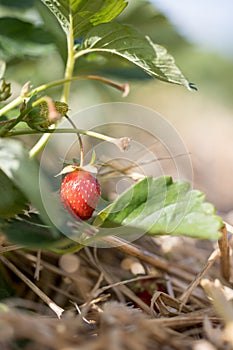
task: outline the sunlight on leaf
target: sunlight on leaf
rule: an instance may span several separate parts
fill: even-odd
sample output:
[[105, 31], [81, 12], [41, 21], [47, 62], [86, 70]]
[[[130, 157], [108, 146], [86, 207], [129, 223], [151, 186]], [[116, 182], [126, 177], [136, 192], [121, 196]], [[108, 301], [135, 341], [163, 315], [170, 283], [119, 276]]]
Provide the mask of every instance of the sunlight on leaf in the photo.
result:
[[124, 192], [116, 201], [100, 212], [95, 222], [97, 226], [109, 227], [117, 225], [119, 226], [134, 227], [142, 230], [149, 235], [162, 235], [166, 234], [173, 235], [183, 235], [203, 239], [217, 239], [221, 235], [220, 231], [223, 225], [222, 219], [215, 214], [215, 209], [213, 205], [205, 202], [205, 197], [202, 192], [195, 190], [190, 190], [190, 184], [184, 181], [173, 182], [170, 177], [161, 177], [157, 179], [146, 178]]
[[122, 58], [137, 66], [149, 74], [163, 81], [183, 85], [189, 89], [191, 89], [190, 83], [187, 80], [183, 75], [178, 67], [176, 66], [174, 58], [169, 54], [165, 48], [152, 42], [148, 37], [146, 37], [135, 29], [127, 25], [123, 25], [118, 23], [106, 23], [98, 26], [90, 30], [84, 38], [83, 45], [75, 56], [79, 57], [83, 54], [95, 53], [94, 52], [113, 54]]
[[128, 4], [125, 0], [73, 0], [75, 1], [67, 0], [41, 0], [53, 13], [56, 17], [60, 23], [64, 31], [67, 33], [69, 32], [71, 21], [73, 21], [73, 34], [76, 39], [81, 36], [93, 27], [100, 24], [109, 22], [120, 14]]

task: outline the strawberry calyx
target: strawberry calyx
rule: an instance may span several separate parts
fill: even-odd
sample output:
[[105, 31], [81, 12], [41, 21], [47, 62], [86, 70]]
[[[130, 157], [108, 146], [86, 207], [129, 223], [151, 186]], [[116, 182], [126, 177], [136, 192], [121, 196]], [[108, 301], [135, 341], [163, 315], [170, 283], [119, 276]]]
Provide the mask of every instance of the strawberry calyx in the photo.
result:
[[76, 165], [72, 164], [74, 165], [69, 165], [63, 168], [59, 173], [54, 176], [56, 177], [62, 175], [64, 175], [72, 172], [76, 170], [80, 170], [88, 172], [93, 174], [97, 174], [97, 167], [90, 165], [86, 165], [81, 167], [81, 166]]
[[98, 170], [96, 164], [95, 166], [95, 161], [96, 155], [94, 151], [92, 154], [92, 156], [90, 161], [88, 164], [81, 166], [80, 165], [79, 159], [73, 158], [71, 162], [66, 160], [63, 161], [63, 164], [67, 164], [55, 177], [62, 175], [67, 174], [76, 170], [82, 170], [93, 174], [97, 174]]

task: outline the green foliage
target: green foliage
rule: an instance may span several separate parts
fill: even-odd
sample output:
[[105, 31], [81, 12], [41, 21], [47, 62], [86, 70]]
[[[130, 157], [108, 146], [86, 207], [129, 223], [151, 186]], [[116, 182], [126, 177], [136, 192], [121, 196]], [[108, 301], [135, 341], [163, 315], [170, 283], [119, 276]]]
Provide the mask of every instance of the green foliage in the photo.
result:
[[38, 215], [34, 214], [29, 215], [21, 215], [19, 219], [13, 219], [10, 221], [6, 221], [0, 222], [0, 226], [4, 233], [8, 238], [11, 241], [18, 244], [35, 248], [39, 249], [52, 247], [57, 243], [58, 239], [52, 236], [50, 231], [50, 227], [43, 224]]
[[29, 8], [33, 6], [35, 2], [35, 0], [25, 0], [21, 1], [15, 0], [1, 0], [0, 3], [0, 5], [6, 6], [14, 8], [24, 9]]
[[45, 31], [49, 33], [52, 37], [53, 41], [56, 46], [58, 51], [62, 58], [65, 65], [67, 58], [67, 44], [65, 32], [62, 29], [57, 19], [53, 14], [41, 1], [37, 1], [36, 4], [36, 8], [39, 14], [43, 21], [43, 27]]
[[168, 54], [165, 48], [152, 42], [149, 38], [144, 36], [135, 29], [129, 26], [116, 23], [109, 23], [100, 25], [90, 30], [84, 38], [83, 45], [80, 50], [80, 51], [84, 50], [85, 54], [95, 52], [113, 54], [125, 59], [139, 67], [149, 74], [161, 80], [169, 82], [183, 85], [189, 88], [190, 86], [188, 82], [175, 64], [174, 58]]
[[77, 38], [85, 34], [88, 30], [97, 25], [102, 23], [106, 23], [112, 21], [116, 17], [123, 11], [127, 4], [125, 0], [73, 0], [75, 1], [67, 0], [52, 1], [50, 0], [42, 0], [45, 5], [52, 11], [59, 21], [61, 25], [65, 32], [69, 33], [70, 27], [71, 25], [73, 28], [73, 36]]
[[183, 235], [203, 239], [217, 239], [221, 235], [220, 231], [223, 225], [221, 218], [215, 215], [215, 210], [213, 205], [205, 202], [204, 194], [196, 190], [191, 191], [188, 183], [183, 181], [173, 182], [170, 177], [161, 177], [157, 179], [147, 178], [132, 187], [120, 196], [117, 200], [102, 211], [98, 216], [95, 224], [109, 227], [117, 225], [133, 227], [150, 235], [162, 235], [166, 234], [173, 235]]
[[78, 45], [78, 51], [75, 58], [80, 57], [89, 53], [106, 53], [116, 55], [134, 64], [149, 74], [154, 76], [159, 79], [164, 81], [183, 85], [189, 89], [193, 87], [187, 80], [176, 65], [173, 57], [161, 46], [153, 43], [150, 38], [143, 35], [135, 29], [118, 23], [110, 22], [122, 12], [126, 5], [125, 1], [114, 0], [96, 1], [96, 2], [77, 0], [72, 2], [62, 1], [53, 2], [49, 0], [43, 0], [44, 4], [50, 8], [61, 24], [65, 32], [70, 33], [68, 37], [71, 41], [84, 35], [83, 45]]
[[40, 55], [48, 52], [53, 47], [52, 42], [52, 38], [50, 34], [41, 28], [36, 26], [31, 23], [15, 18], [6, 17], [8, 18], [0, 18], [0, 58], [7, 62], [12, 60], [16, 58], [22, 58], [25, 56], [29, 56], [36, 57]]
[[0, 186], [1, 190], [0, 209], [0, 217], [3, 218], [10, 218], [22, 212], [28, 208], [27, 204], [27, 200], [23, 193], [17, 188], [14, 184], [0, 168]]
[[[42, 0], [37, 5], [37, 9], [45, 23], [38, 26], [21, 18], [5, 17], [0, 19], [0, 59], [11, 64], [22, 58], [39, 58], [46, 54], [56, 46], [66, 65], [64, 79], [47, 83], [31, 90], [30, 83], [25, 84], [18, 96], [8, 104], [4, 101], [10, 96], [10, 86], [4, 79], [5, 63], [0, 61], [0, 76], [2, 83], [0, 94], [3, 104], [0, 115], [7, 120], [0, 120], [0, 135], [5, 137], [0, 140], [0, 184], [2, 188], [0, 207], [0, 227], [9, 240], [27, 246], [46, 248], [53, 246], [61, 239], [61, 234], [54, 225], [55, 220], [58, 227], [69, 235], [73, 228], [67, 224], [70, 217], [65, 211], [57, 196], [54, 195], [48, 180], [40, 169], [38, 162], [33, 159], [44, 147], [49, 137], [47, 128], [52, 124], [55, 129], [57, 120], [49, 121], [49, 105], [40, 101], [52, 101], [45, 91], [62, 84], [63, 90], [59, 103], [52, 104], [52, 112], [56, 113], [55, 109], [64, 117], [68, 111], [68, 102], [75, 61], [78, 68], [82, 57], [87, 58], [85, 65], [89, 67], [90, 59], [94, 57], [92, 64], [99, 55], [106, 57], [114, 57], [135, 67], [155, 78], [170, 83], [180, 84], [189, 89], [193, 87], [176, 65], [174, 59], [165, 48], [152, 41], [145, 33], [141, 33], [133, 26], [120, 23], [124, 17], [123, 11], [127, 5], [127, 0]], [[115, 202], [103, 210], [94, 221], [94, 225], [101, 227], [127, 227], [132, 231], [137, 230], [150, 235], [168, 234], [213, 239], [219, 238], [222, 221], [215, 214], [213, 205], [205, 202], [204, 195], [198, 191], [191, 191], [187, 182], [173, 182], [169, 176], [156, 179], [147, 178], [138, 183], [120, 196]], [[45, 133], [30, 151], [19, 141], [8, 138], [17, 134], [16, 128], [23, 120], [30, 128], [20, 130], [19, 134]], [[86, 223], [75, 222], [79, 237], [89, 233], [90, 226]], [[29, 203], [39, 214], [21, 215]], [[135, 5], [136, 13], [143, 12], [145, 2]], [[124, 91], [123, 87], [116, 83], [108, 80], [108, 84]], [[24, 5], [11, 0], [8, 5], [21, 7]], [[107, 79], [99, 76], [98, 81], [107, 83]], [[28, 0], [25, 8], [34, 4]], [[111, 142], [111, 137], [104, 136], [106, 140]], [[136, 25], [137, 23], [131, 19], [130, 23]], [[139, 27], [143, 28], [141, 18]], [[79, 137], [80, 149], [83, 148]], [[96, 232], [93, 226], [91, 233]], [[119, 22], [113, 21], [118, 17]], [[43, 197], [41, 192], [43, 187]], [[13, 117], [12, 112], [16, 113]]]
[[[40, 185], [47, 189], [48, 193], [52, 193], [48, 183], [45, 178], [39, 178], [39, 167], [38, 163], [34, 160], [30, 159], [28, 152], [21, 142], [11, 139], [2, 139], [0, 142], [0, 167], [7, 176], [14, 184], [17, 188], [33, 205], [39, 211], [43, 221], [52, 228], [50, 229], [53, 230], [53, 225], [50, 220], [44, 207], [40, 192]], [[56, 203], [53, 202], [52, 198], [48, 198], [48, 201], [51, 201], [50, 206], [56, 210]], [[54, 230], [54, 234], [57, 234], [56, 230]]]

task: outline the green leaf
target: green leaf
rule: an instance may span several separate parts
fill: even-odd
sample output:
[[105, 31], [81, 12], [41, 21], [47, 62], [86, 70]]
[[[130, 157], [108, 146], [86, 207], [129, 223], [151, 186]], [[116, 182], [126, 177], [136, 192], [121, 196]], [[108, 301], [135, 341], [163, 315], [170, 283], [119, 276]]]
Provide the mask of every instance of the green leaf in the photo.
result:
[[117, 226], [132, 227], [153, 236], [166, 234], [173, 235], [181, 235], [204, 239], [218, 239], [221, 235], [220, 231], [223, 225], [222, 219], [215, 214], [215, 209], [212, 204], [205, 202], [205, 198], [204, 194], [196, 190], [190, 190], [190, 184], [184, 181], [173, 182], [170, 177], [161, 177], [157, 179], [146, 178], [129, 189], [120, 196], [116, 201], [100, 212], [95, 222], [96, 225], [104, 227], [113, 227]]
[[34, 4], [35, 0], [26, 0], [22, 1], [14, 0], [1, 0], [0, 3], [2, 5], [8, 7], [18, 8], [21, 9], [26, 9], [32, 7]]
[[109, 22], [120, 14], [128, 4], [125, 0], [68, 0], [41, 0], [53, 13], [57, 18], [65, 32], [68, 34], [72, 24], [73, 28], [73, 34], [75, 38], [80, 37], [93, 27], [100, 24]]
[[76, 57], [95, 52], [113, 54], [118, 56], [137, 66], [149, 74], [163, 81], [183, 85], [189, 89], [191, 88], [190, 84], [183, 75], [178, 67], [176, 66], [174, 58], [169, 54], [167, 52], [165, 48], [152, 42], [149, 37], [145, 36], [132, 27], [116, 23], [108, 23], [99, 25], [90, 30], [84, 38], [83, 44], [80, 50], [77, 52]]
[[47, 203], [54, 211], [54, 217], [59, 214], [59, 210], [57, 203], [51, 195], [52, 191], [50, 185], [45, 177], [39, 175], [39, 166], [37, 162], [29, 158], [28, 152], [20, 142], [12, 139], [0, 139], [0, 168], [14, 184], [24, 195], [33, 206], [38, 210], [43, 221], [46, 225], [50, 226], [51, 233], [55, 236], [58, 234], [45, 209], [41, 195], [40, 188], [43, 187], [44, 191], [48, 194], [48, 198], [46, 198]]
[[43, 28], [52, 36], [54, 43], [56, 46], [64, 62], [66, 62], [67, 58], [67, 45], [66, 38], [65, 34], [56, 18], [53, 14], [41, 1], [37, 1], [35, 5], [40, 15], [40, 16], [43, 20]]
[[31, 248], [48, 248], [54, 245], [57, 240], [53, 237], [52, 237], [48, 226], [44, 225], [43, 223], [36, 214], [33, 214], [29, 216], [24, 215], [19, 218], [21, 219], [14, 219], [7, 222], [2, 222], [0, 225], [1, 229], [11, 242], [22, 245], [27, 246]]
[[27, 200], [25, 196], [23, 194], [14, 184], [0, 168], [0, 186], [1, 190], [0, 211], [0, 217], [3, 218], [9, 218], [13, 217], [17, 214], [21, 213], [24, 210], [28, 208], [27, 204]]
[[34, 25], [32, 23], [26, 22], [16, 18], [4, 17], [6, 18], [0, 18], [0, 59], [7, 61], [17, 58], [22, 58], [25, 56], [29, 56], [36, 57], [43, 54], [47, 53], [49, 49], [51, 50], [53, 46], [52, 45], [53, 39], [49, 33], [45, 31], [41, 28]]

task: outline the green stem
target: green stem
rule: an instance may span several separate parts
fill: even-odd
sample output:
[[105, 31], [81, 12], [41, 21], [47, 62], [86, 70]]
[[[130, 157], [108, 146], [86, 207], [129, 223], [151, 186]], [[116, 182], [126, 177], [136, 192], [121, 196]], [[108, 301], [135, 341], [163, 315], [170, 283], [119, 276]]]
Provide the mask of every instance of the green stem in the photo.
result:
[[126, 84], [120, 84], [113, 81], [109, 79], [96, 75], [85, 75], [83, 76], [76, 76], [74, 77], [61, 79], [53, 82], [41, 85], [38, 87], [30, 91], [27, 95], [23, 97], [19, 96], [14, 100], [9, 103], [5, 106], [0, 109], [0, 116], [4, 115], [6, 113], [16, 107], [20, 105], [25, 99], [26, 98], [28, 99], [33, 96], [37, 94], [50, 88], [74, 81], [85, 80], [93, 80], [101, 82], [111, 86], [123, 92], [124, 96], [128, 90], [128, 85]]
[[49, 133], [44, 133], [42, 136], [37, 142], [31, 149], [29, 152], [29, 156], [30, 158], [34, 158], [39, 152], [43, 150], [44, 147], [48, 141], [51, 136], [51, 134]]
[[[49, 88], [61, 85], [69, 82], [87, 79], [91, 80], [95, 80], [104, 83], [113, 87], [123, 92], [123, 96], [127, 95], [128, 89], [128, 84], [119, 84], [113, 81], [103, 77], [95, 75], [87, 75], [85, 76], [76, 76], [74, 77], [61, 79], [48, 84], [44, 84], [34, 89], [27, 94], [26, 98], [29, 98]], [[41, 138], [31, 150], [30, 153], [32, 158], [37, 155], [43, 148], [49, 139], [50, 137], [50, 133], [44, 133]], [[20, 96], [4, 107], [0, 111], [0, 116], [4, 115], [5, 113], [21, 104], [26, 99]], [[12, 119], [3, 124], [10, 124], [18, 119], [16, 118]], [[19, 119], [14, 125], [14, 126], [18, 123]], [[4, 133], [5, 135], [5, 130]]]
[[[84, 163], [84, 147], [82, 139], [79, 133], [76, 133], [78, 139], [80, 150], [80, 167], [83, 167]], [[74, 129], [78, 129], [77, 128], [75, 124], [72, 120], [73, 119], [70, 119], [68, 115], [65, 115], [65, 116], [69, 122], [73, 127]]]
[[[35, 94], [37, 93], [45, 90], [51, 87], [52, 87], [66, 83], [65, 86], [69, 86], [65, 88], [64, 89], [63, 96], [63, 100], [65, 100], [65, 97], [69, 90], [71, 84], [67, 85], [67, 84], [73, 81], [82, 80], [86, 79], [99, 81], [106, 84], [111, 86], [123, 92], [123, 96], [127, 95], [129, 90], [129, 86], [126, 82], [126, 84], [119, 84], [113, 81], [103, 77], [95, 75], [89, 75], [85, 76], [79, 76], [62, 79], [51, 83], [42, 85], [33, 91], [31, 92]], [[41, 151], [48, 141], [51, 136], [50, 133], [45, 133], [41, 138], [34, 146], [31, 150], [30, 153], [30, 157], [34, 157]], [[67, 70], [68, 72], [68, 67]]]
[[8, 124], [9, 124], [15, 121], [17, 118], [12, 118], [12, 119], [0, 121], [0, 127], [5, 125]]
[[[55, 133], [62, 134], [66, 133], [70, 134], [74, 133], [77, 134], [77, 133], [92, 137], [103, 140], [109, 142], [115, 143], [116, 139], [112, 137], [102, 134], [93, 131], [81, 129], [74, 129], [63, 128], [59, 129], [52, 129], [46, 130], [46, 133], [52, 134]], [[41, 134], [44, 132], [39, 130], [24, 129], [20, 129], [20, 130], [11, 131], [6, 134], [5, 136], [10, 137], [15, 136], [26, 135]]]
[[85, 75], [81, 76], [76, 76], [68, 78], [61, 79], [50, 83], [44, 84], [32, 90], [31, 91], [31, 92], [27, 94], [27, 97], [30, 97], [38, 93], [46, 90], [46, 89], [61, 85], [67, 83], [74, 81], [85, 80], [95, 80], [104, 83], [113, 87], [123, 92], [124, 93], [126, 92], [127, 84], [120, 84], [113, 81], [109, 79], [96, 75]]
[[[84, 246], [82, 244], [76, 243], [78, 244], [75, 244], [68, 248], [60, 248], [60, 249], [56, 247], [57, 248], [50, 248], [50, 250], [57, 254], [62, 255], [69, 253], [74, 253], [80, 251]], [[68, 243], [70, 243], [69, 240]]]
[[40, 98], [34, 102], [28, 107], [23, 110], [17, 118], [14, 118], [8, 121], [8, 123], [4, 123], [6, 124], [0, 129], [0, 137], [3, 137], [20, 122], [21, 122], [26, 115], [34, 108], [46, 99], [46, 97], [41, 97], [43, 98]]
[[[61, 101], [66, 102], [64, 103], [68, 104], [68, 100], [70, 88], [73, 72], [75, 62], [74, 53], [75, 53], [74, 48], [73, 24], [73, 19], [71, 14], [69, 17], [70, 25], [69, 30], [69, 34], [67, 37], [67, 43], [68, 55], [66, 64], [65, 77], [65, 82], [61, 98]], [[32, 148], [29, 153], [31, 158], [36, 156], [43, 148], [47, 143], [51, 136], [49, 133], [45, 133]], [[55, 124], [54, 126], [54, 130], [56, 128]]]
[[[67, 41], [68, 55], [65, 73], [65, 79], [69, 79], [72, 78], [74, 68], [75, 60], [74, 53], [75, 55], [74, 44], [73, 25], [73, 19], [71, 14], [69, 17], [70, 26], [69, 29], [69, 34], [67, 37]], [[64, 86], [61, 100], [66, 103], [68, 104], [68, 100], [70, 88], [70, 81], [69, 81], [64, 84]]]
[[16, 118], [12, 119], [14, 120], [9, 123], [5, 124], [0, 130], [0, 137], [3, 137], [12, 129], [20, 122], [21, 122], [24, 117], [29, 113], [32, 108], [32, 106], [29, 106], [31, 107], [24, 110], [24, 111], [20, 113], [20, 115]]
[[16, 107], [22, 103], [23, 103], [24, 99], [24, 97], [20, 96], [17, 97], [17, 98], [13, 100], [9, 103], [0, 109], [0, 116], [4, 115], [6, 113]]

